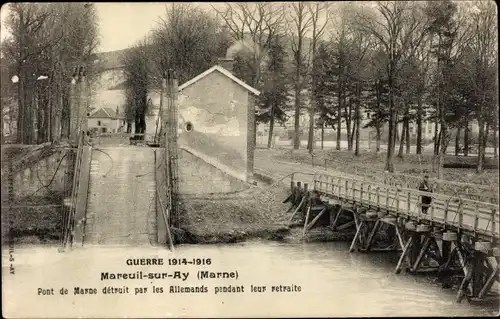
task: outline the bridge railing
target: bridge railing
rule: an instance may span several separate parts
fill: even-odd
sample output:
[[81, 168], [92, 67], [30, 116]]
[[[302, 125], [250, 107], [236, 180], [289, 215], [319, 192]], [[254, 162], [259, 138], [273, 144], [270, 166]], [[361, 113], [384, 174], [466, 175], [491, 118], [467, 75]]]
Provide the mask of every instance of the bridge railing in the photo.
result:
[[[499, 234], [500, 217], [498, 205], [468, 199], [457, 196], [451, 196], [405, 188], [348, 177], [318, 174], [314, 178], [314, 189], [321, 194], [331, 196], [366, 207], [390, 212], [416, 220], [425, 220], [435, 224], [471, 232], [479, 236], [485, 236], [492, 239], [498, 238]], [[431, 202], [425, 215], [422, 210], [422, 196], [431, 197]]]
[[[496, 188], [488, 185], [472, 184], [445, 180], [441, 180], [434, 178], [430, 178], [429, 180], [432, 186], [433, 191], [445, 194], [459, 194], [464, 198], [480, 201], [489, 202], [496, 204], [498, 204], [498, 196]], [[418, 187], [422, 180], [420, 176], [414, 176], [398, 173], [392, 173], [384, 172], [384, 183], [390, 185], [398, 186], [408, 188], [418, 188]]]
[[[464, 198], [480, 201], [490, 202], [495, 204], [499, 204], [499, 197], [496, 185], [487, 185], [459, 182], [448, 180], [439, 179], [431, 176], [430, 181], [435, 192], [452, 195], [459, 194]], [[379, 170], [375, 170], [371, 167], [366, 167], [357, 165], [351, 168], [352, 172], [345, 172], [347, 173], [357, 175], [364, 178], [368, 178], [374, 181], [396, 186], [411, 188], [417, 188], [423, 177], [396, 172], [392, 173]], [[332, 159], [324, 159], [322, 163], [319, 159], [315, 159], [315, 155], [311, 155], [312, 166], [315, 166], [315, 160], [318, 166], [324, 166], [325, 171], [328, 163], [334, 162], [342, 167], [343, 163]]]
[[64, 209], [62, 218], [61, 227], [61, 240], [60, 238], [61, 249], [65, 249], [67, 245], [71, 245], [73, 241], [74, 236], [75, 222], [75, 218], [77, 199], [78, 190], [79, 178], [82, 162], [82, 157], [83, 149], [86, 139], [86, 135], [81, 132], [78, 137], [77, 150], [73, 149], [71, 155], [74, 159], [74, 165], [72, 171], [72, 184], [70, 196], [67, 203], [65, 203], [66, 208]]

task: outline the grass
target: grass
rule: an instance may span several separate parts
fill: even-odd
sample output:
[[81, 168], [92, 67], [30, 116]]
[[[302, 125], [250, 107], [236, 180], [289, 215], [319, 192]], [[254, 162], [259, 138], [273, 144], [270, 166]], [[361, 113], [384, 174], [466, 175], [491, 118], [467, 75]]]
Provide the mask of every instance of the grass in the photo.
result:
[[[326, 161], [327, 167], [337, 169], [354, 174], [378, 174], [383, 172], [385, 167], [386, 154], [384, 152], [376, 153], [361, 153], [360, 156], [354, 156], [353, 152], [332, 150], [324, 151], [316, 151], [313, 157], [305, 150], [266, 150], [272, 158], [283, 161], [287, 161], [324, 166]], [[482, 174], [477, 174], [474, 169], [448, 168], [444, 168], [443, 175], [443, 179], [456, 182], [480, 184], [485, 185], [498, 184], [498, 169], [486, 169]], [[423, 155], [419, 157], [415, 154], [406, 155], [402, 158], [394, 156], [393, 161], [395, 172], [405, 174], [416, 176], [421, 176], [425, 170], [432, 172], [432, 155]], [[431, 177], [434, 174], [430, 173]]]
[[288, 189], [272, 185], [265, 187], [253, 187], [238, 193], [222, 195], [213, 195], [202, 198], [184, 198], [182, 202], [181, 227], [195, 243], [226, 243], [243, 241], [252, 238], [275, 239], [281, 239], [289, 232], [288, 221], [289, 215], [285, 213], [290, 205], [281, 203], [288, 195]]
[[[8, 203], [2, 201], [2, 210], [1, 214], [2, 220], [2, 241], [6, 240], [5, 236], [12, 236], [15, 242], [46, 243], [53, 243], [59, 240], [61, 228], [60, 222], [63, 207], [47, 206], [52, 205], [62, 204], [62, 198], [61, 194], [51, 194], [50, 196], [40, 197], [42, 196], [19, 199], [9, 205]], [[12, 209], [8, 208], [12, 205]]]

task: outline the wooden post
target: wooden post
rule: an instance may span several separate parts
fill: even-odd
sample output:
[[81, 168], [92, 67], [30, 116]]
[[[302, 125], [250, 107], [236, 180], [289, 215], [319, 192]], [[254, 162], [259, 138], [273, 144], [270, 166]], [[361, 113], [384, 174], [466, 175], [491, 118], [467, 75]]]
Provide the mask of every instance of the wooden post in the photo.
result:
[[411, 236], [413, 238], [411, 247], [410, 248], [409, 256], [410, 260], [410, 265], [414, 265], [415, 264], [420, 252], [422, 247], [421, 238], [421, 234], [412, 231]]
[[411, 192], [409, 191], [407, 191], [407, 215], [410, 216], [411, 214]]
[[483, 287], [484, 276], [484, 272], [488, 269], [483, 266], [484, 259], [485, 259], [483, 254], [479, 252], [475, 252], [475, 257], [473, 262], [472, 275], [472, 295], [474, 296], [478, 296]]
[[394, 226], [398, 241], [400, 245], [400, 248], [403, 250], [405, 246], [403, 238], [401, 233], [400, 228], [397, 222], [396, 222]]
[[306, 197], [304, 196], [299, 204], [296, 208], [295, 210], [290, 218], [289, 222], [292, 222], [293, 219], [298, 212], [299, 212], [303, 205], [306, 200]]
[[357, 230], [353, 240], [350, 247], [349, 252], [354, 252], [354, 251], [356, 247], [357, 242], [360, 235], [361, 230], [364, 226], [365, 225], [365, 221], [363, 219], [359, 225], [357, 225]]
[[368, 204], [369, 202], [368, 209], [372, 208], [371, 207], [372, 202], [371, 199], [372, 196], [371, 191], [371, 184], [369, 184], [368, 187]]
[[410, 250], [410, 247], [413, 241], [413, 237], [410, 237], [403, 249], [402, 253], [398, 261], [395, 271], [396, 274], [399, 274], [401, 271], [403, 264], [404, 260], [406, 259], [408, 254]]
[[426, 237], [418, 255], [411, 269], [412, 271], [416, 271], [418, 268], [420, 264], [423, 257], [427, 250], [430, 245], [430, 238], [431, 237], [427, 236]]
[[323, 208], [317, 216], [312, 220], [310, 224], [307, 225], [306, 230], [307, 230], [311, 229], [314, 225], [324, 213], [327, 209], [326, 207], [324, 208]]
[[337, 224], [337, 222], [343, 210], [343, 205], [342, 202], [339, 210], [336, 215], [334, 220], [331, 226], [333, 231], [334, 229], [335, 231], [335, 228]]
[[498, 264], [495, 266], [494, 266], [490, 264], [488, 258], [487, 261], [490, 265], [492, 268], [492, 270], [489, 277], [488, 278], [485, 283], [478, 295], [478, 298], [482, 299], [485, 295], [490, 289], [492, 285], [499, 270], [500, 265]]
[[[495, 237], [496, 239], [495, 233], [497, 229], [496, 228], [496, 209], [494, 208], [493, 207], [491, 216], [492, 232], [492, 246], [495, 246], [496, 242], [495, 241]], [[500, 229], [499, 232], [500, 234]]]
[[305, 236], [305, 234], [307, 227], [308, 222], [311, 209], [311, 200], [309, 197], [308, 201], [308, 205], [307, 212], [305, 218], [303, 230], [303, 236]]
[[302, 212], [305, 214], [308, 206], [311, 204], [309, 199], [310, 195], [309, 197], [308, 183], [304, 183], [304, 188], [302, 194], [304, 195], [301, 195], [307, 198], [306, 202], [308, 205], [303, 206]]
[[373, 239], [379, 228], [381, 224], [380, 219], [377, 219], [370, 234], [369, 235], [366, 245], [365, 250], [368, 251], [369, 251], [371, 245], [373, 241]]

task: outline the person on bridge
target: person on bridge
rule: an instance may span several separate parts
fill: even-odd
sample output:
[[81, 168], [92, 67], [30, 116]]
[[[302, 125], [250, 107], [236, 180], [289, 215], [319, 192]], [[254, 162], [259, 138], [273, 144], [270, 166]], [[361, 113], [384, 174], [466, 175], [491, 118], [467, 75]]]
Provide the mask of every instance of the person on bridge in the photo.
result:
[[[430, 184], [429, 181], [429, 177], [426, 173], [426, 175], [424, 175], [424, 178], [419, 187], [419, 191], [427, 192], [431, 192], [432, 194], [432, 189]], [[427, 212], [430, 206], [432, 201], [432, 197], [423, 195], [422, 197], [421, 195], [422, 208], [422, 212], [423, 214], [427, 214]]]

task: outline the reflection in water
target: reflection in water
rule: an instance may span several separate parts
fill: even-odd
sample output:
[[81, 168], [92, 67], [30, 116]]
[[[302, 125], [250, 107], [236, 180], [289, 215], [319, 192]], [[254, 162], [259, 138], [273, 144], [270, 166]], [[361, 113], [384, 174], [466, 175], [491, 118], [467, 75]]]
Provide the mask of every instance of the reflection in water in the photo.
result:
[[[346, 243], [285, 244], [265, 242], [252, 242], [232, 245], [193, 245], [179, 246], [173, 254], [162, 248], [107, 248], [87, 247], [61, 254], [54, 248], [17, 248], [15, 252], [16, 258], [16, 276], [9, 276], [6, 266], [7, 254], [3, 253], [3, 269], [4, 289], [9, 292], [10, 302], [6, 314], [67, 317], [82, 316], [251, 316], [483, 316], [498, 313], [498, 308], [483, 305], [455, 304], [455, 291], [441, 289], [420, 277], [393, 274], [394, 262], [389, 260], [387, 253], [350, 254]], [[100, 281], [101, 271], [118, 272], [134, 272], [138, 270], [170, 272], [176, 270], [190, 272], [189, 280], [184, 281]], [[74, 285], [98, 288], [99, 292], [104, 286], [121, 286], [127, 284], [133, 292], [134, 287], [164, 286], [165, 294], [152, 293], [135, 295], [108, 296], [74, 296], [71, 290]], [[125, 260], [132, 257], [192, 258], [212, 258], [211, 266], [126, 266]], [[226, 271], [238, 271], [238, 279], [210, 280], [199, 281], [196, 277], [197, 270]], [[168, 294], [169, 285], [194, 286], [206, 285], [209, 290], [209, 294]], [[36, 297], [37, 286], [59, 288], [63, 285], [71, 289], [67, 297]], [[301, 293], [278, 293], [269, 291], [273, 285], [301, 285]], [[245, 292], [237, 294], [214, 294], [214, 287], [231, 286], [245, 286]], [[250, 293], [250, 285], [268, 285], [266, 293]], [[21, 307], [29, 296], [32, 307]]]

